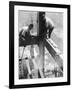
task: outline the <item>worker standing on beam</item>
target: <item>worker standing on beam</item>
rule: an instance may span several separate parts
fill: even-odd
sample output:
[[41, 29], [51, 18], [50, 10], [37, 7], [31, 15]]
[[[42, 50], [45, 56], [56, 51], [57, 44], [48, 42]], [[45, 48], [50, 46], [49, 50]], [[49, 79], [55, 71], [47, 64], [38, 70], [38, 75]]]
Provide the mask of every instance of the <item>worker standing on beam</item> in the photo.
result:
[[[45, 12], [41, 12], [39, 13], [40, 15], [40, 25], [39, 23], [40, 27], [39, 25], [40, 29], [40, 33], [39, 34], [43, 36], [45, 36], [46, 34], [46, 38], [50, 38], [51, 37], [51, 33], [52, 33], [55, 27], [55, 26], [52, 20], [46, 16]], [[44, 38], [45, 37], [43, 37], [43, 38]]]

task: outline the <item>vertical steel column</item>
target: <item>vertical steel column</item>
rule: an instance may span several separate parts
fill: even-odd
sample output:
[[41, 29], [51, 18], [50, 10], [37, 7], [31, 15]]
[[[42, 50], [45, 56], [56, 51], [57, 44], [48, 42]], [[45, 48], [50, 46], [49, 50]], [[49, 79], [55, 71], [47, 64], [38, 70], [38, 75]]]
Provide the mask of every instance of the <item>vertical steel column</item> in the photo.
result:
[[43, 42], [44, 36], [43, 37], [44, 32], [44, 28], [45, 30], [44, 25], [45, 24], [42, 17], [42, 12], [38, 12], [38, 30], [39, 42], [38, 41], [39, 47], [39, 58], [38, 62], [39, 70], [40, 68], [43, 73], [44, 71], [44, 51], [45, 53], [44, 48], [44, 44]]

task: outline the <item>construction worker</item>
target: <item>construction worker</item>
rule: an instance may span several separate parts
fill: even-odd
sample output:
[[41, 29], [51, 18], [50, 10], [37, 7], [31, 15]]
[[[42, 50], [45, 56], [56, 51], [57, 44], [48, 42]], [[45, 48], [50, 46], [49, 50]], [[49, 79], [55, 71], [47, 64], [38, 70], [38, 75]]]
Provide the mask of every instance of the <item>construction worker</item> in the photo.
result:
[[19, 47], [20, 45], [19, 50], [19, 59], [21, 59], [21, 74], [19, 74], [23, 77], [21, 78], [27, 78], [28, 72], [27, 68], [28, 64], [27, 63], [27, 67], [26, 64], [25, 60], [27, 61], [29, 61], [25, 59], [24, 55], [25, 48], [26, 44], [30, 42], [30, 38], [31, 36], [30, 32], [33, 28], [33, 24], [28, 25], [30, 26], [24, 26], [20, 29], [19, 36]]
[[[45, 15], [45, 12], [39, 12], [39, 20], [40, 18], [39, 22], [40, 21], [39, 25], [41, 26], [39, 26], [41, 30], [40, 31], [40, 35], [45, 36], [46, 34], [48, 39], [49, 38], [51, 37], [51, 34], [55, 26], [54, 25], [53, 21]], [[44, 38], [44, 37], [43, 36], [43, 38]]]
[[[28, 25], [30, 26], [23, 26], [20, 31], [19, 34], [19, 44], [20, 46], [24, 45], [24, 41], [26, 40], [27, 42], [30, 41], [31, 34], [30, 33], [30, 32], [33, 28], [33, 24]], [[25, 43], [26, 43], [26, 42], [25, 41]]]

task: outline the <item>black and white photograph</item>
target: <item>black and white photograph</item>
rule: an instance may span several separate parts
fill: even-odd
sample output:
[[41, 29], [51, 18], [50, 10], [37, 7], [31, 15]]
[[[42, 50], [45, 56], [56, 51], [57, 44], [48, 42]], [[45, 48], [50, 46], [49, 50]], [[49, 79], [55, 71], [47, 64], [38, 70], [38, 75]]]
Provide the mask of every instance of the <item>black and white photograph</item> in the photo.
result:
[[63, 57], [62, 59], [63, 53], [63, 13], [59, 12], [58, 13], [52, 12], [34, 12], [21, 10], [19, 11], [18, 12], [18, 20], [19, 36], [19, 79], [25, 79], [42, 78], [48, 78], [59, 77], [63, 77]]
[[38, 7], [33, 5], [34, 6], [28, 5], [23, 6], [25, 5], [19, 6], [21, 5], [15, 5], [14, 8], [14, 85], [35, 85], [46, 83], [46, 84], [50, 83], [51, 84], [55, 83], [68, 82], [68, 54], [68, 48], [67, 50], [68, 44], [68, 35], [67, 31], [69, 26], [68, 25], [68, 12], [66, 7], [61, 8], [61, 5], [58, 9], [58, 7], [44, 7], [39, 7], [39, 4]]

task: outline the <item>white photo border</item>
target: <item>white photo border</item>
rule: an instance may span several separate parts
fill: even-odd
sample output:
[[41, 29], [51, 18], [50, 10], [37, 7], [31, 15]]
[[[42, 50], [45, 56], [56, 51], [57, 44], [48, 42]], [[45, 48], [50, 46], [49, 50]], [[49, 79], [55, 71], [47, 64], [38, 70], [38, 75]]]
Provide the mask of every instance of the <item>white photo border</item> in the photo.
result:
[[[15, 47], [14, 52], [14, 85], [19, 85], [32, 84], [47, 83], [52, 83], [63, 82], [67, 82], [67, 76], [68, 78], [67, 73], [67, 51], [68, 53], [67, 48], [67, 27], [68, 29], [67, 24], [67, 8], [62, 8], [48, 7], [41, 7], [27, 6], [21, 6], [18, 5], [14, 6], [14, 38], [15, 36], [14, 43], [14, 49]], [[18, 37], [19, 39], [18, 34], [18, 10], [31, 11], [38, 11], [53, 12], [63, 12], [63, 32], [64, 30], [63, 35], [63, 48], [64, 46], [63, 51], [64, 51], [63, 54], [64, 52], [63, 57], [63, 61], [64, 59], [63, 64], [64, 67], [63, 72], [63, 77], [53, 78], [45, 78], [41, 79], [43, 78], [39, 79], [19, 79], [18, 74], [18, 60], [19, 62], [18, 57], [18, 49], [19, 45], [17, 44], [19, 43], [18, 39], [19, 41]]]

